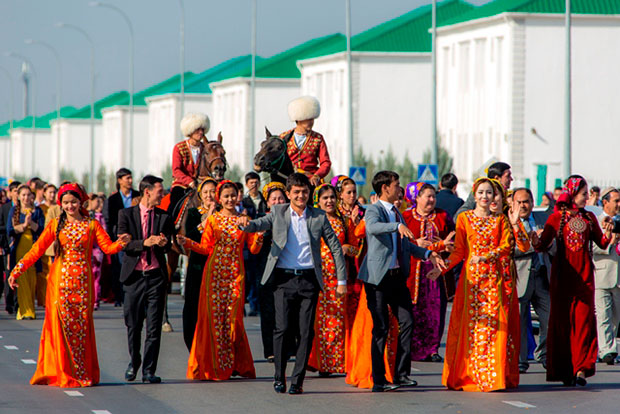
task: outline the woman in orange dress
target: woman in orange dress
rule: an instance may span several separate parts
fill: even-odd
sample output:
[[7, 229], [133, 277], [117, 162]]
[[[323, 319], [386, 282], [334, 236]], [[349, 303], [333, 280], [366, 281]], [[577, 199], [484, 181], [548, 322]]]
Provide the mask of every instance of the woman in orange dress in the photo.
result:
[[442, 383], [450, 389], [469, 391], [494, 391], [518, 386], [518, 352], [520, 330], [518, 323], [518, 301], [516, 309], [516, 315], [512, 315], [515, 294], [505, 288], [506, 279], [512, 277], [511, 271], [507, 270], [505, 258], [513, 253], [514, 239], [506, 214], [492, 214], [490, 207], [496, 195], [496, 190], [489, 179], [483, 177], [475, 182], [473, 192], [476, 202], [476, 209], [460, 214], [457, 219], [456, 228], [455, 250], [446, 261], [449, 270], [465, 259], [453, 304], [449, 327]]
[[262, 243], [262, 235], [245, 233], [237, 228], [238, 213], [235, 209], [238, 191], [234, 183], [225, 179], [216, 186], [216, 202], [222, 206], [221, 210], [209, 216], [204, 227], [200, 244], [182, 236], [176, 236], [179, 244], [192, 251], [209, 257], [203, 272], [198, 309], [198, 317], [188, 363], [187, 379], [212, 380], [226, 380], [235, 375], [250, 378], [256, 378], [252, 355], [243, 322], [244, 300], [244, 282], [245, 276], [242, 253], [244, 245], [247, 241], [251, 254], [259, 253]]
[[48, 225], [32, 248], [15, 267], [9, 279], [9, 285], [17, 286], [16, 280], [44, 254], [48, 247], [54, 244], [55, 256], [48, 278], [45, 313], [36, 372], [29, 383], [34, 384], [44, 384], [62, 387], [83, 387], [98, 384], [100, 375], [97, 356], [93, 317], [94, 294], [91, 267], [92, 248], [95, 240], [105, 254], [117, 254], [129, 241], [129, 235], [120, 235], [115, 244], [111, 241], [106, 232], [96, 220], [92, 220], [81, 206], [89, 199], [78, 184], [64, 184], [59, 190], [58, 199], [63, 211], [60, 217], [54, 220]]
[[[322, 239], [321, 244], [322, 272], [324, 289], [319, 293], [315, 322], [315, 333], [312, 350], [309, 359], [308, 366], [310, 370], [318, 371], [321, 378], [333, 373], [345, 373], [346, 367], [348, 336], [347, 312], [345, 298], [340, 298], [336, 296], [337, 281], [335, 264], [328, 246]], [[335, 188], [328, 184], [321, 184], [315, 189], [313, 197], [314, 206], [325, 211], [328, 219], [343, 248], [345, 255], [349, 257], [355, 257], [357, 250], [355, 246], [357, 242], [351, 222], [340, 215], [337, 206], [337, 196]]]

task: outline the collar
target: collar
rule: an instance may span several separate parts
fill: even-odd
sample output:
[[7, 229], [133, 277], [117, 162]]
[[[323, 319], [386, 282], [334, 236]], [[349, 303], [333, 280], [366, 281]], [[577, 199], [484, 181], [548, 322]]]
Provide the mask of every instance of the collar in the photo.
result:
[[140, 212], [143, 213], [149, 212], [153, 210], [154, 209], [153, 207], [149, 208], [144, 205], [140, 202], [139, 204]]
[[124, 194], [123, 194], [122, 190], [119, 189], [119, 192], [121, 196], [122, 197], [126, 199], [128, 198], [132, 198], [132, 191], [130, 188], [129, 194], [127, 196]]
[[305, 208], [301, 216], [296, 213], [294, 209], [290, 206], [289, 206], [291, 217], [302, 217], [305, 219], [307, 219], [308, 215], [308, 207]]
[[384, 207], [388, 212], [391, 212], [394, 206], [393, 204], [383, 200], [379, 199], [379, 201]]

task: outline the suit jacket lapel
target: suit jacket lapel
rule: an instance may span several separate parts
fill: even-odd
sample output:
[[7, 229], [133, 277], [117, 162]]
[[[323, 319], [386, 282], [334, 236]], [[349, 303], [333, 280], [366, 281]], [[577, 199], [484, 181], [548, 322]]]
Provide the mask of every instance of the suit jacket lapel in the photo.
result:
[[142, 232], [141, 220], [140, 213], [140, 209], [139, 205], [133, 207], [133, 217], [135, 222], [136, 228], [137, 239], [139, 240], [143, 239], [144, 236]]
[[160, 214], [158, 214], [157, 210], [158, 209], [154, 207], [153, 212], [152, 235], [153, 234], [159, 235], [161, 232], [159, 226], [160, 218]]

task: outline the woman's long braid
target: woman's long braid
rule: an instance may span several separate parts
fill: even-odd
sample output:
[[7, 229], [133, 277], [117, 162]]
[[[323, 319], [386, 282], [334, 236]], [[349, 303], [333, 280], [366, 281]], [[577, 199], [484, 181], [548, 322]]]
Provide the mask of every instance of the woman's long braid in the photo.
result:
[[14, 227], [20, 224], [21, 205], [21, 201], [17, 200], [12, 218], [11, 217], [13, 226]]
[[59, 217], [55, 235], [55, 239], [53, 247], [54, 249], [54, 254], [57, 258], [60, 256], [62, 248], [59, 239], [59, 235], [65, 224], [67, 216], [66, 211], [65, 213], [64, 209]]

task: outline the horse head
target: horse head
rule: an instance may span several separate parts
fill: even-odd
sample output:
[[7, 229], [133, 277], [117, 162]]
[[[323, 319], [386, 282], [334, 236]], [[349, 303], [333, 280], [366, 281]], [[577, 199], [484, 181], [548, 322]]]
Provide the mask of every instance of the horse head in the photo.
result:
[[254, 170], [257, 172], [263, 172], [274, 173], [281, 170], [282, 167], [288, 158], [286, 144], [283, 139], [278, 136], [272, 134], [265, 126], [266, 138], [261, 144], [261, 148], [255, 156], [254, 159]]
[[224, 175], [227, 169], [227, 164], [225, 156], [226, 152], [222, 144], [223, 139], [221, 132], [219, 132], [216, 141], [205, 141], [205, 148], [201, 162], [201, 170], [199, 176], [204, 177], [209, 176], [214, 178], [215, 180], [220, 181], [224, 179]]

